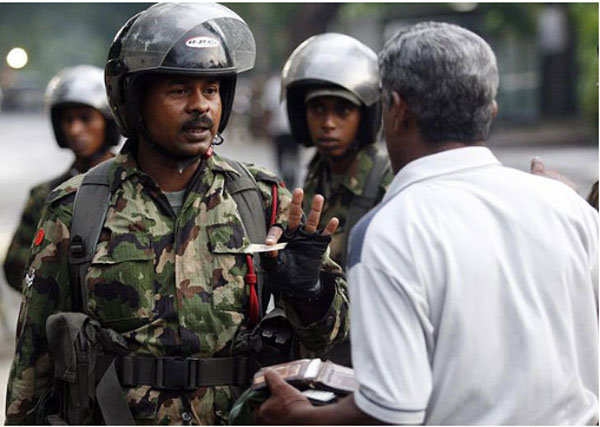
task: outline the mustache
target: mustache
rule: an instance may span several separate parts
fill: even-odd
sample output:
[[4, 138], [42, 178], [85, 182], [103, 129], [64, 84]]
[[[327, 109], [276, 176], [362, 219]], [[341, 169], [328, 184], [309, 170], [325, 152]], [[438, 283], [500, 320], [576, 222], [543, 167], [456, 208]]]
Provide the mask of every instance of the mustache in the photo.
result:
[[199, 115], [188, 121], [184, 122], [181, 128], [185, 131], [187, 130], [199, 128], [208, 129], [212, 129], [214, 125], [214, 121], [206, 115]]

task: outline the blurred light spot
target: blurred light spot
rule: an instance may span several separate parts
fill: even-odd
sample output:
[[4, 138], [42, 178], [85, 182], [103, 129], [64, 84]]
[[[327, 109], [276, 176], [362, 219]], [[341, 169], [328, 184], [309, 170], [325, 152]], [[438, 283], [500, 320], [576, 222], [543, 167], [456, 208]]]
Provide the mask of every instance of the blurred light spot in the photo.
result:
[[468, 12], [472, 11], [477, 8], [478, 4], [479, 3], [462, 2], [464, 3], [451, 3], [450, 6], [452, 9], [458, 12]]
[[18, 47], [14, 47], [16, 48], [11, 49], [6, 57], [6, 61], [9, 66], [14, 69], [21, 69], [26, 65], [28, 61], [28, 57], [27, 52], [23, 49]]

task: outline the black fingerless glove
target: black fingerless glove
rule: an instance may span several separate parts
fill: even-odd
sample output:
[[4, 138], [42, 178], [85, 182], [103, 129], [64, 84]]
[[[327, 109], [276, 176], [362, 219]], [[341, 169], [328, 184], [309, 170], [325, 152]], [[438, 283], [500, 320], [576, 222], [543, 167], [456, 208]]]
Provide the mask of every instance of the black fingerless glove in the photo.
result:
[[264, 268], [269, 278], [269, 282], [284, 294], [293, 298], [306, 299], [318, 299], [321, 293], [322, 287], [319, 280], [323, 256], [331, 240], [331, 236], [323, 236], [319, 232], [311, 233], [304, 232], [304, 227], [300, 227], [292, 232], [286, 230], [280, 242], [287, 242], [288, 244], [285, 249], [279, 251], [277, 258], [263, 257]]

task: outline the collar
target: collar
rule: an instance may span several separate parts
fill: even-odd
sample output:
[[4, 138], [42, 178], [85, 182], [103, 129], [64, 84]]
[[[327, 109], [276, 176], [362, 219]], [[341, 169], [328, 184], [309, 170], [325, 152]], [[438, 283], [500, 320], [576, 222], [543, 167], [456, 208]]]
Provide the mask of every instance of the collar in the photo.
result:
[[[139, 168], [136, 159], [137, 141], [131, 139], [126, 141], [119, 153], [114, 159], [115, 166], [112, 170], [112, 177], [111, 188], [135, 175], [144, 176], [152, 179]], [[207, 168], [216, 172], [231, 172], [237, 174], [239, 173], [233, 168], [220, 156], [215, 153], [210, 157], [203, 160], [206, 164]], [[191, 179], [196, 179], [196, 175]]]
[[436, 177], [456, 173], [468, 169], [489, 166], [501, 166], [501, 164], [488, 147], [479, 146], [471, 146], [451, 149], [419, 158], [407, 164], [397, 173], [384, 197], [383, 201], [387, 201], [409, 186], [415, 183]]
[[[340, 186], [344, 187], [356, 196], [361, 196], [365, 187], [366, 181], [373, 166], [373, 160], [367, 151], [368, 145], [358, 150], [353, 161], [349, 166], [347, 170], [342, 176]], [[309, 166], [309, 170], [316, 171], [309, 179], [313, 179], [321, 177], [321, 182], [329, 182], [325, 175], [330, 172], [328, 164], [324, 157], [317, 152], [314, 157]]]

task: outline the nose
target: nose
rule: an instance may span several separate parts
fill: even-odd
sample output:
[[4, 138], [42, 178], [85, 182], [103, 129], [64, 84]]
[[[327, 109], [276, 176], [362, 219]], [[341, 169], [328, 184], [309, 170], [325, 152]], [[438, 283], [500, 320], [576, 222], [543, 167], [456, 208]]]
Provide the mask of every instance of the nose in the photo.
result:
[[69, 121], [65, 129], [67, 134], [71, 137], [75, 137], [79, 136], [83, 133], [85, 126], [82, 120], [78, 119], [74, 119]]
[[202, 92], [202, 88], [196, 88], [191, 91], [186, 108], [186, 111], [190, 113], [197, 112], [203, 114], [207, 112], [209, 108], [209, 104]]
[[335, 129], [337, 123], [335, 119], [335, 115], [329, 112], [328, 112], [324, 114], [323, 118], [322, 125], [321, 124], [323, 130], [330, 130]]

